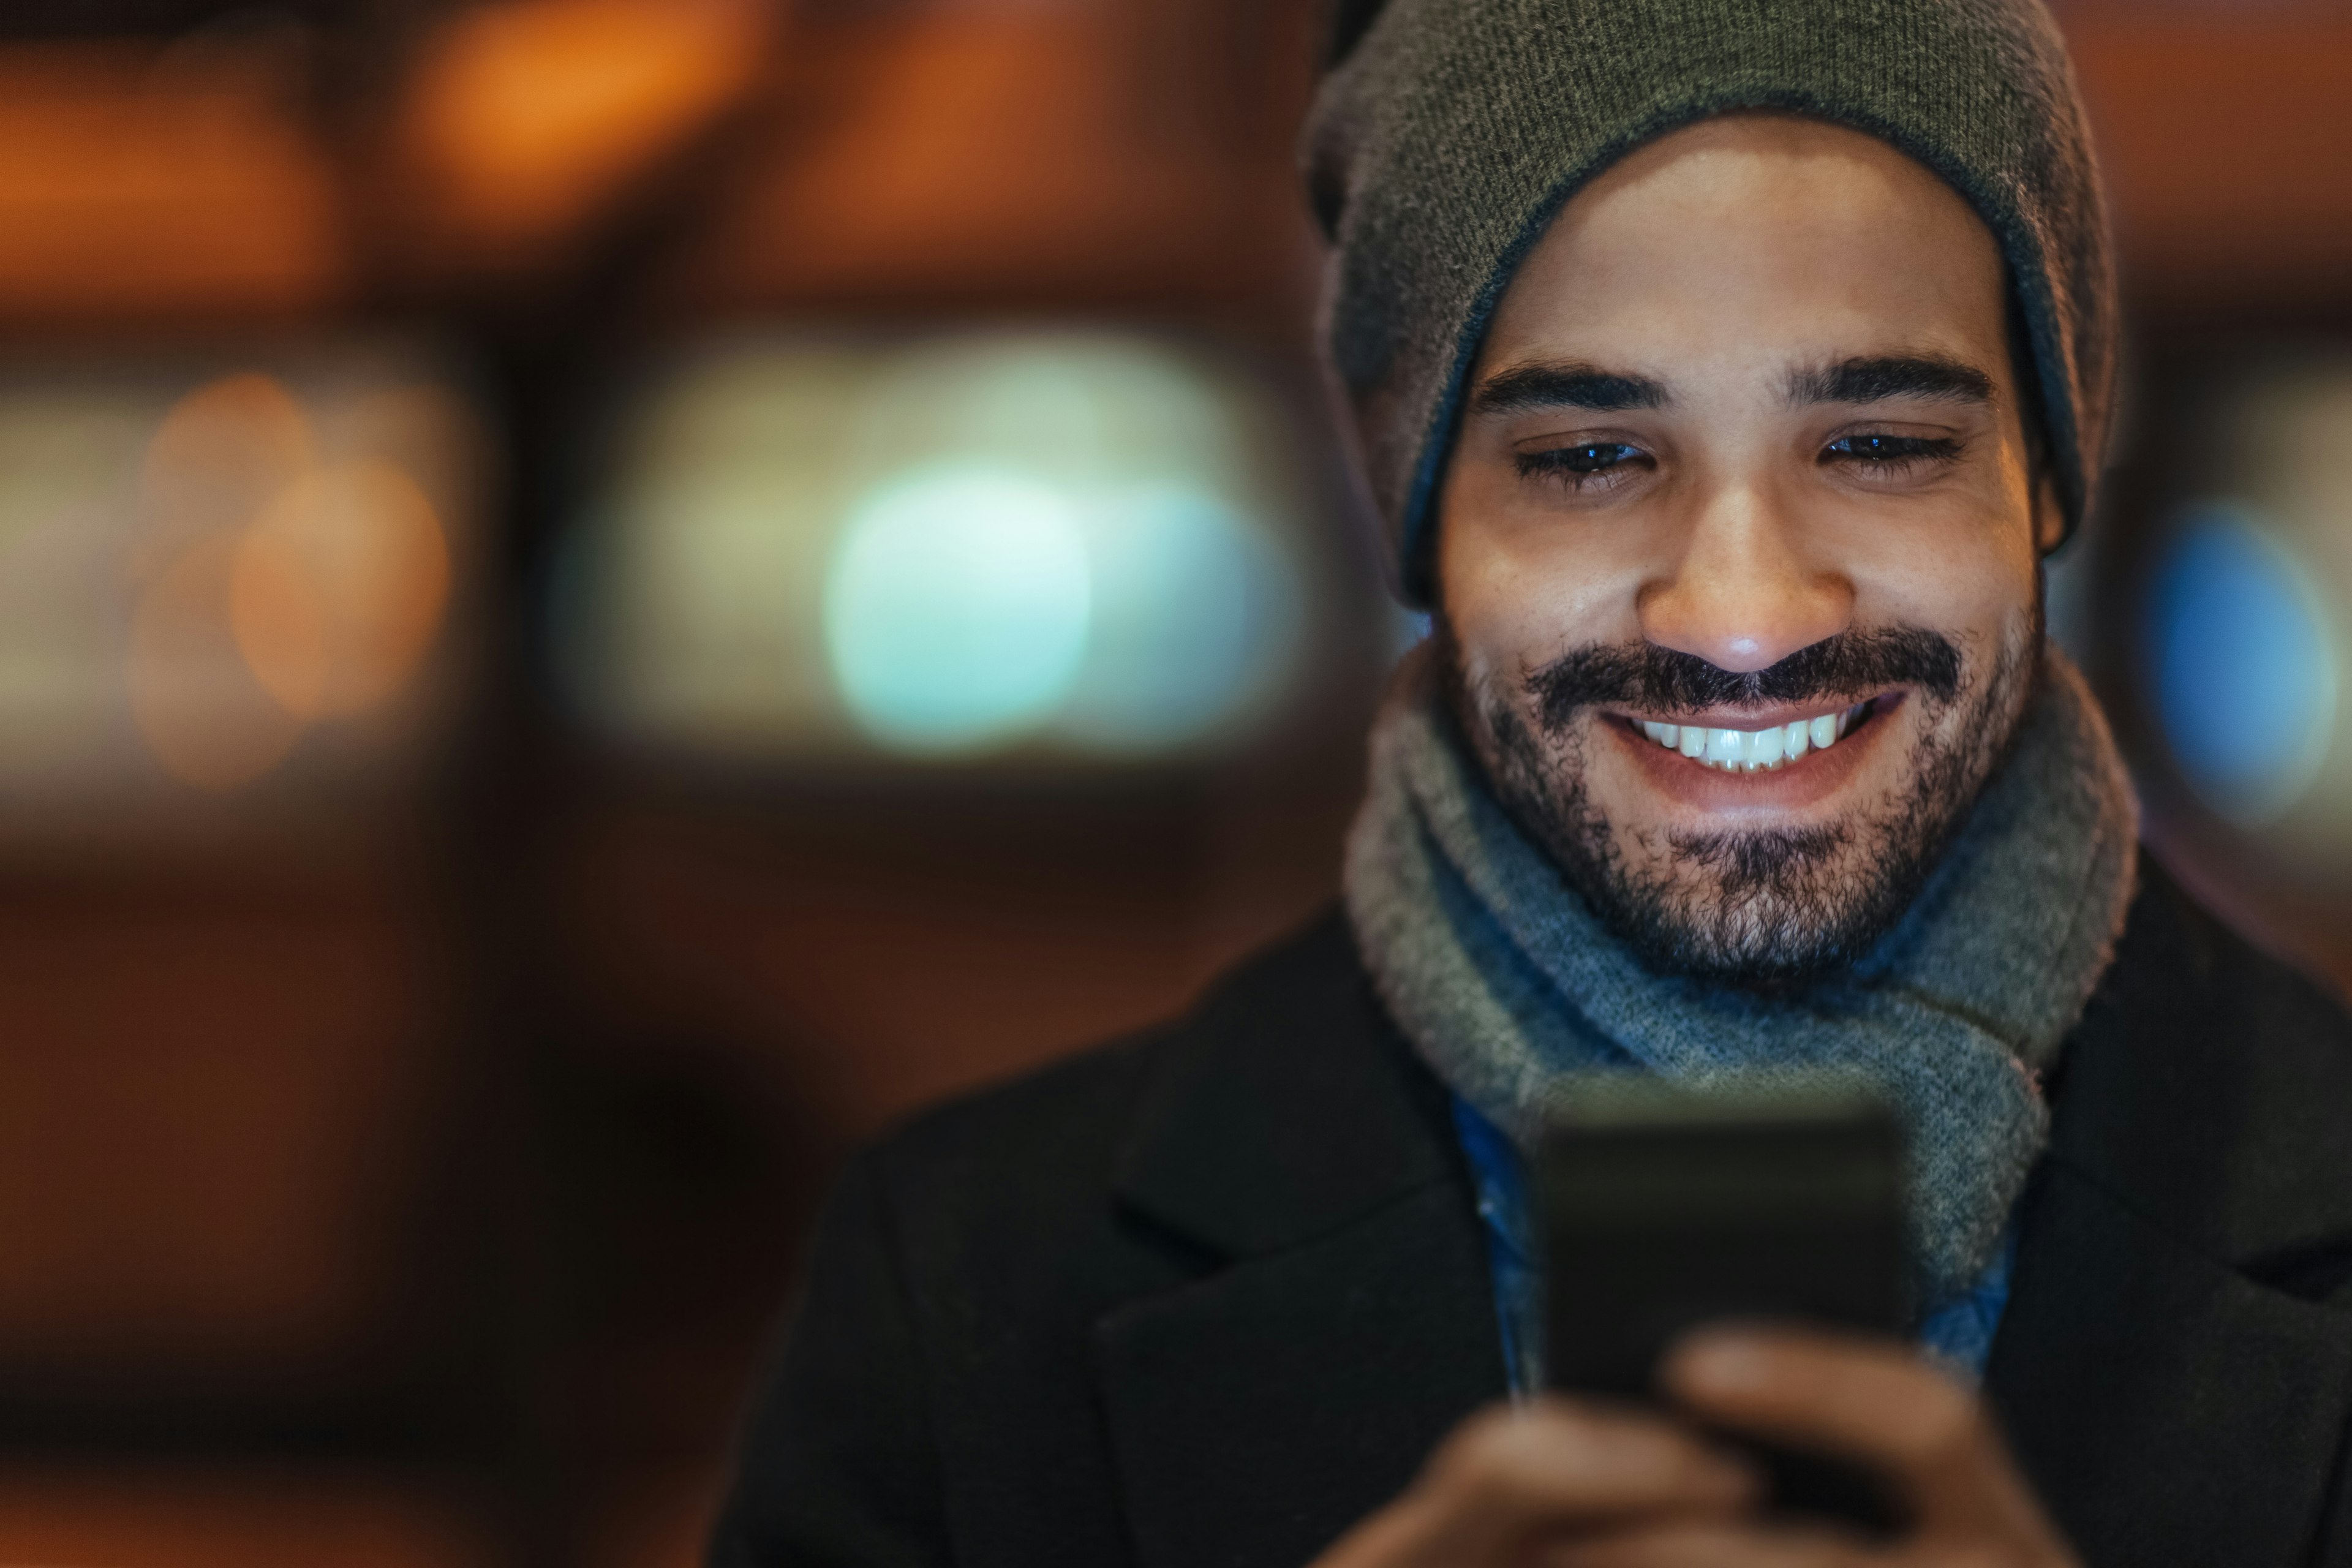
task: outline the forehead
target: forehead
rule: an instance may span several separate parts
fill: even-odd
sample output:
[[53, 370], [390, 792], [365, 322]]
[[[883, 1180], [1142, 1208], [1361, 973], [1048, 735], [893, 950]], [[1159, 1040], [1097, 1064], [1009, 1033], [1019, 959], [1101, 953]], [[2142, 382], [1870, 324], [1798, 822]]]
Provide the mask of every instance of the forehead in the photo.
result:
[[1486, 368], [1536, 357], [1569, 357], [1673, 376], [1677, 368], [1782, 374], [1789, 365], [1879, 353], [1935, 353], [1968, 360], [2007, 383], [2005, 266], [1991, 232], [1965, 200], [1924, 166], [1875, 138], [1842, 127], [1779, 115], [1744, 114], [1707, 120], [1645, 144], [1583, 188], [1569, 202], [1517, 270], [1498, 308], [1481, 356]]

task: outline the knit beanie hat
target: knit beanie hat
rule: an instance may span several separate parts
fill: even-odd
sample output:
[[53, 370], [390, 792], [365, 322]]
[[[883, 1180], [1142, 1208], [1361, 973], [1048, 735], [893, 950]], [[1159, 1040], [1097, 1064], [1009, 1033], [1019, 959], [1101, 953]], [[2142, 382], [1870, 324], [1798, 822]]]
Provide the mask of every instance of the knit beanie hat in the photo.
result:
[[1435, 503], [1466, 380], [1493, 313], [1518, 263], [1577, 188], [1640, 143], [1718, 112], [1754, 108], [1800, 113], [1874, 133], [1940, 175], [1980, 214], [2005, 254], [2021, 331], [2032, 360], [2053, 479], [2071, 530], [2093, 505], [2111, 423], [2117, 324], [2105, 220], [2084, 113], [2061, 35], [2041, 0], [1346, 0], [1334, 56], [1307, 123], [1305, 148], [1310, 198], [1331, 246], [1322, 331], [1330, 369], [1351, 408], [1365, 471], [1387, 529], [1395, 584], [1408, 604], [1431, 602]]

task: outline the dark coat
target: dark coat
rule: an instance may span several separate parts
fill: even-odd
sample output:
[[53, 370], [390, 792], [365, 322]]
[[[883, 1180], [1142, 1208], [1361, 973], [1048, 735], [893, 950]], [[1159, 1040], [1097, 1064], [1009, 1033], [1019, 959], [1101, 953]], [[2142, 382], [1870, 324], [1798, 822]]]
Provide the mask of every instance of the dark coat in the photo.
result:
[[[1505, 1390], [1486, 1255], [1444, 1094], [1377, 1006], [1343, 922], [1335, 916], [1241, 967], [1181, 1022], [927, 1115], [848, 1167], [818, 1229], [799, 1307], [751, 1424], [712, 1561], [720, 1568], [956, 1564], [967, 1568], [1300, 1564], [1400, 1489], [1454, 1424]], [[1991, 1355], [1987, 1387], [2027, 1475], [2093, 1568], [2352, 1566], [2344, 1436], [2352, 1415], [2352, 1028], [2337, 1005], [2204, 916], [2150, 865], [2115, 964], [2071, 1040], [2054, 1083], [2054, 1141], [2024, 1200], [2013, 1295]]]

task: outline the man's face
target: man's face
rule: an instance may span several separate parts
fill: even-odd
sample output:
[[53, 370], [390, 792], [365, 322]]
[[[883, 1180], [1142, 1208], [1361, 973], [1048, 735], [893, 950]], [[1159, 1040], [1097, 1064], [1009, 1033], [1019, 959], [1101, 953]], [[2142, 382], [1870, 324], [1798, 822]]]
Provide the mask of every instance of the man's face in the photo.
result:
[[1607, 918], [1659, 965], [1753, 984], [1797, 979], [1854, 958], [1898, 917], [1999, 758], [2030, 693], [2041, 654], [2038, 557], [2063, 524], [2031, 459], [2009, 347], [2004, 268], [1992, 237], [1968, 205], [1930, 173], [1874, 138], [1810, 121], [1746, 114], [1701, 122], [1638, 151], [1572, 199], [1511, 281], [1475, 370], [1442, 501], [1438, 554], [1443, 641], [1457, 717], [1506, 804]]

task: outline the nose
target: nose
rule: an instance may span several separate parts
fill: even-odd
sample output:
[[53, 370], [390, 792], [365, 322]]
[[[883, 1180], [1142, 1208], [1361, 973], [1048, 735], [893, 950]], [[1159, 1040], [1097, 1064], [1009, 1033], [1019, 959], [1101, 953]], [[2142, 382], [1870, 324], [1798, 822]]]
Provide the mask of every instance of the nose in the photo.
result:
[[1677, 559], [1643, 590], [1638, 607], [1643, 634], [1654, 644], [1694, 655], [1727, 670], [1742, 673], [1763, 669], [1797, 650], [1848, 628], [1853, 617], [1853, 590], [1846, 578], [1807, 559], [1793, 520], [1770, 498], [1751, 488], [1728, 488], [1706, 500], [1686, 535]]

